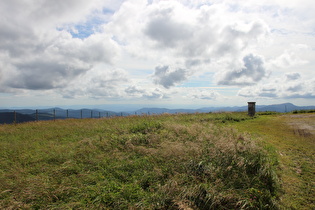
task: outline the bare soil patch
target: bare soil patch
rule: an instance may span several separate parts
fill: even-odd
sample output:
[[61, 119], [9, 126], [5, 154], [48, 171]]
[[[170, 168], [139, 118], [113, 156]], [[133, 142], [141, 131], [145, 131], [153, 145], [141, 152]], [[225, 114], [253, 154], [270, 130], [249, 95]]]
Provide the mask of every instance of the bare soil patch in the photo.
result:
[[298, 114], [296, 115], [288, 115], [284, 116], [286, 119], [286, 121], [290, 126], [296, 135], [307, 137], [314, 137], [315, 135], [315, 114]]

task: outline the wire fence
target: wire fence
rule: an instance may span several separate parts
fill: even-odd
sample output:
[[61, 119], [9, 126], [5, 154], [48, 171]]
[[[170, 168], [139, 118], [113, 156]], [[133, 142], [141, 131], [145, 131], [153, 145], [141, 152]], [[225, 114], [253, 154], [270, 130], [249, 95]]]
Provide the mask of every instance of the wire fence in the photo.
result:
[[139, 115], [150, 115], [150, 112], [145, 113], [141, 112], [142, 113], [133, 112], [135, 113], [119, 112], [103, 111], [84, 109], [79, 110], [49, 109], [39, 110], [41, 109], [31, 110], [2, 110], [0, 113], [0, 124], [4, 124], [19, 123], [32, 121], [51, 120], [64, 119], [68, 119], [72, 118], [74, 119], [97, 118], [102, 118], [106, 117], [106, 118], [122, 116]]

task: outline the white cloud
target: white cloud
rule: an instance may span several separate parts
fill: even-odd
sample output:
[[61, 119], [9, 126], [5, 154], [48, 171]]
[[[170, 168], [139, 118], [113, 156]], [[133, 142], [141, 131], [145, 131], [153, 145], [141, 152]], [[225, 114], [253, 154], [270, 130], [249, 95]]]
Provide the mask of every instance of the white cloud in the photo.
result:
[[242, 67], [234, 69], [228, 70], [227, 71], [220, 74], [218, 74], [218, 84], [223, 85], [252, 85], [261, 80], [268, 75], [266, 68], [265, 70], [264, 59], [261, 57], [256, 55], [250, 54], [244, 57], [242, 61]]
[[154, 80], [155, 83], [161, 85], [166, 88], [170, 88], [170, 87], [175, 85], [187, 79], [187, 70], [179, 68], [173, 69], [169, 66], [158, 66], [155, 68], [155, 72], [153, 76]]
[[5, 76], [3, 79], [2, 84], [12, 88], [31, 89], [46, 89], [59, 88], [66, 85], [70, 81], [75, 80], [77, 76], [88, 71], [96, 64], [101, 62], [106, 63], [111, 63], [116, 55], [118, 50], [115, 44], [105, 36], [97, 35], [93, 35], [84, 40], [76, 39], [72, 39], [68, 34], [62, 35], [63, 31], [60, 36], [56, 36], [53, 40], [46, 40], [33, 44], [27, 43], [23, 44], [18, 48], [19, 52], [7, 52], [10, 56], [4, 61], [9, 68], [2, 72]]
[[60, 93], [63, 97], [68, 98], [76, 98], [85, 97], [99, 99], [106, 99], [110, 98], [115, 99], [120, 98], [125, 96], [125, 92], [123, 86], [129, 82], [128, 78], [128, 74], [125, 70], [105, 65], [101, 67], [91, 69], [90, 71], [80, 75], [76, 79], [69, 83], [67, 87], [62, 89]]
[[[0, 23], [0, 39], [6, 41], [0, 42], [0, 53], [6, 57], [1, 64], [7, 67], [1, 70], [1, 89], [10, 92], [14, 89], [24, 89], [41, 90], [66, 87], [69, 82], [76, 79], [80, 75], [85, 73], [91, 69], [96, 63], [112, 63], [118, 52], [117, 44], [104, 34], [95, 34], [83, 40], [73, 38], [67, 31], [62, 31], [55, 29], [58, 25], [75, 21], [80, 21], [101, 3], [98, 1], [92, 1], [87, 4], [82, 1], [54, 1], [53, 3], [49, 1], [2, 1], [0, 4], [4, 17]], [[16, 12], [14, 16], [10, 14]], [[72, 8], [76, 11], [71, 12]]]
[[125, 93], [127, 94], [126, 98], [130, 97], [134, 97], [138, 99], [153, 100], [168, 98], [163, 91], [158, 88], [153, 88], [145, 89], [145, 88], [133, 85], [125, 89]]
[[[54, 1], [42, 0], [2, 0], [0, 4], [0, 93], [21, 94], [30, 94], [36, 92], [53, 93], [67, 98], [104, 99], [153, 100], [163, 100], [167, 103], [189, 100], [200, 101], [220, 101], [224, 96], [235, 97], [243, 96], [259, 97], [272, 99], [283, 98], [314, 98], [314, 81], [310, 79], [315, 77], [314, 69], [315, 65], [314, 43], [315, 23], [313, 2], [308, 0], [296, 1], [268, 0], [256, 1], [234, 0], [214, 1], [201, 0], [191, 1], [183, 0], [169, 1], [155, 0], [151, 1], [141, 0], [58, 0]], [[215, 83], [230, 86], [239, 90], [238, 96], [222, 89], [219, 93], [197, 88], [210, 85], [215, 87]]]
[[[274, 68], [287, 68], [302, 65], [307, 63], [307, 61], [302, 59], [299, 55], [292, 50], [284, 50], [286, 51], [279, 56], [271, 61], [270, 64], [274, 66]], [[305, 48], [304, 50], [306, 50]]]
[[315, 79], [306, 79], [302, 77], [299, 73], [293, 72], [292, 73], [288, 73], [281, 77], [273, 79], [268, 82], [251, 87], [246, 87], [241, 89], [238, 93], [238, 95], [243, 97], [258, 98], [280, 98], [284, 99], [301, 98], [315, 98]]
[[185, 18], [183, 15], [191, 13], [191, 11], [180, 4], [174, 1], [175, 2], [160, 2], [159, 4], [151, 5], [148, 7], [150, 11], [148, 15], [149, 19], [146, 24], [144, 30], [145, 35], [146, 35], [157, 42], [159, 47], [173, 48], [184, 41], [186, 41], [192, 37], [193, 33], [193, 25], [191, 25], [190, 20]]
[[125, 89], [126, 94], [127, 94], [126, 98], [134, 97], [138, 99], [143, 99], [150, 102], [155, 101], [160, 101], [161, 99], [175, 101], [179, 104], [181, 103], [185, 104], [189, 104], [195, 102], [199, 102], [203, 103], [205, 101], [212, 101], [222, 100], [223, 96], [216, 91], [209, 89], [198, 88], [188, 87], [175, 87], [171, 89], [150, 88], [144, 87], [137, 85], [131, 85]]
[[249, 21], [245, 16], [239, 16], [232, 13], [224, 4], [212, 5], [211, 6], [205, 5], [200, 8], [186, 6], [175, 1], [161, 1], [146, 5], [142, 3], [134, 5], [127, 0], [113, 17], [113, 21], [109, 25], [105, 26], [105, 31], [113, 34], [118, 41], [123, 44], [125, 49], [136, 56], [140, 56], [151, 59], [152, 58], [157, 59], [163, 65], [173, 65], [179, 62], [182, 66], [190, 60], [207, 61], [212, 58], [219, 59], [223, 56], [233, 56], [252, 46], [267, 35], [269, 30], [266, 24], [261, 20], [257, 18], [253, 18]]
[[192, 99], [210, 100], [212, 101], [215, 100], [221, 96], [218, 92], [211, 90], [206, 90], [192, 89], [189, 93], [188, 97]]

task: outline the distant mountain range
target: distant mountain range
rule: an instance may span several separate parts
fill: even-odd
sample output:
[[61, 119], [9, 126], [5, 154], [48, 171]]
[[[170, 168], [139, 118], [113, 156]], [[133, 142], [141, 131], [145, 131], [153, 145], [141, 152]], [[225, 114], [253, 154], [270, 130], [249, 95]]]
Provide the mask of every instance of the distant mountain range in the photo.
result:
[[[77, 110], [73, 109], [67, 109], [55, 108], [35, 110], [29, 109], [11, 110], [13, 109], [0, 109], [0, 124], [8, 124], [16, 122], [18, 123], [39, 120], [51, 120], [55, 119], [78, 118], [99, 118], [103, 117], [124, 116], [132, 115], [153, 114], [159, 114], [168, 113], [172, 114], [179, 113], [198, 113], [221, 112], [238, 112], [247, 111], [248, 107], [246, 106], [236, 106], [232, 107], [205, 107], [197, 109], [177, 109], [155, 108], [144, 108], [140, 109], [130, 112], [115, 112], [106, 110], [98, 109], [81, 109]], [[315, 106], [296, 106], [291, 103], [283, 103], [285, 104], [265, 105], [256, 105], [256, 112], [272, 111], [277, 112], [291, 112], [297, 110], [306, 110], [315, 109]]]
[[[149, 113], [152, 114], [173, 113], [192, 113], [219, 112], [239, 112], [246, 111], [248, 110], [248, 106], [235, 106], [233, 107], [207, 107], [196, 109], [176, 109], [154, 108], [143, 108], [136, 111], [137, 114]], [[257, 105], [256, 108], [256, 112], [272, 111], [277, 112], [290, 112], [296, 110], [306, 110], [315, 109], [315, 106], [295, 106], [294, 104], [290, 103], [283, 103], [285, 104], [265, 105]]]
[[53, 108], [49, 109], [40, 109], [36, 110], [28, 109], [13, 110], [9, 109], [0, 109], [0, 124], [10, 124], [15, 122], [19, 123], [23, 122], [41, 120], [52, 120], [57, 119], [76, 118], [80, 119], [81, 118], [98, 118], [105, 117], [122, 116], [126, 116], [130, 114], [126, 113], [118, 113], [110, 111], [95, 109], [82, 109], [78, 110], [70, 109]]
[[14, 123], [14, 121], [21, 123], [24, 122], [35, 121], [35, 119], [29, 115], [25, 114], [10, 112], [0, 112], [0, 124], [9, 124]]

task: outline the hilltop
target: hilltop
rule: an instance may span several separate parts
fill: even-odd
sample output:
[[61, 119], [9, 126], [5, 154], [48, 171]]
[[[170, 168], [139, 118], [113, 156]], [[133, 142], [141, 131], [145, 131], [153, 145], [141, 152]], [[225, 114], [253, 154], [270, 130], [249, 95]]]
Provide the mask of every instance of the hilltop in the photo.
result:
[[[314, 166], [312, 140], [313, 136], [298, 126], [294, 126], [295, 133], [288, 120], [280, 115], [261, 115], [251, 118], [245, 113], [239, 113], [212, 113], [140, 116], [92, 119], [70, 119], [51, 121], [42, 121], [0, 126], [0, 207], [6, 209], [32, 208], [43, 209], [64, 209], [68, 208], [91, 209], [224, 209], [258, 208], [263, 209], [294, 208], [314, 208], [313, 174]], [[292, 166], [290, 162], [293, 158], [300, 161]]]

